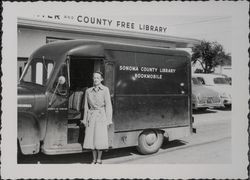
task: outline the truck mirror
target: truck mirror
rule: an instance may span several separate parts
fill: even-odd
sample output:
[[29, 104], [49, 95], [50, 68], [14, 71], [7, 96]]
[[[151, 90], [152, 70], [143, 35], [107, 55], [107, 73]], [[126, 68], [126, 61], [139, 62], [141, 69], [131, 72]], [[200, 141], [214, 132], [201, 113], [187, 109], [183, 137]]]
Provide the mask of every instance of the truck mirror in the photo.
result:
[[52, 95], [51, 99], [49, 103], [49, 105], [51, 105], [53, 100], [56, 93], [60, 95], [66, 95], [67, 94], [67, 90], [65, 89], [60, 89], [63, 88], [58, 85], [63, 85], [66, 81], [65, 77], [64, 76], [60, 76], [58, 79], [56, 86]]
[[60, 76], [58, 79], [58, 83], [61, 85], [63, 85], [66, 81], [65, 77], [64, 76]]

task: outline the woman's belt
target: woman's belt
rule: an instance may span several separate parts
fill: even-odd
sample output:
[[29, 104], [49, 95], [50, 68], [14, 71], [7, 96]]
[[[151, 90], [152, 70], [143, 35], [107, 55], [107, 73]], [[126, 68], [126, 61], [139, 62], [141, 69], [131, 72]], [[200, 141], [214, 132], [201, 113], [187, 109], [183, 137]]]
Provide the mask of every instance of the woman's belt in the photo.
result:
[[88, 110], [94, 110], [92, 111], [96, 110], [100, 110], [104, 109], [105, 106], [101, 106], [103, 107], [92, 107]]

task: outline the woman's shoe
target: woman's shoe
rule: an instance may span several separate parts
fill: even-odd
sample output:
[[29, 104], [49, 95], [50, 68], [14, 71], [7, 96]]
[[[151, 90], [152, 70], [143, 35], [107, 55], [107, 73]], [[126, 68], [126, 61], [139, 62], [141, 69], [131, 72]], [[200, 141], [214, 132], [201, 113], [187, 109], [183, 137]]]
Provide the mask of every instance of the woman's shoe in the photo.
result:
[[92, 161], [91, 164], [96, 164], [97, 162], [96, 161]]
[[96, 164], [102, 164], [102, 160], [98, 160], [97, 159]]

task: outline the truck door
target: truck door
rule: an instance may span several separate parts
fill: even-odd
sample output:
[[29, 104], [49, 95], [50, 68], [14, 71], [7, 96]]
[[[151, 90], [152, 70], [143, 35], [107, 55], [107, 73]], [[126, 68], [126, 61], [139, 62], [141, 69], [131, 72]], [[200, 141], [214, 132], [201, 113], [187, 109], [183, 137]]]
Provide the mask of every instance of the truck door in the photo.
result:
[[[115, 67], [113, 62], [105, 62], [105, 77], [104, 81], [106, 86], [108, 87], [110, 92], [111, 100], [113, 111], [114, 113], [115, 109], [115, 105], [114, 101], [115, 103], [114, 86], [114, 73], [115, 69], [114, 69]], [[108, 131], [109, 141], [109, 146], [112, 147], [113, 145], [114, 131], [114, 127], [115, 123], [113, 119], [113, 124], [109, 127]]]
[[48, 93], [48, 118], [47, 129], [45, 138], [44, 142], [44, 146], [43, 150], [44, 150], [46, 154], [50, 154], [49, 149], [54, 148], [58, 148], [67, 144], [67, 129], [68, 101], [68, 88], [69, 84], [68, 77], [68, 62], [66, 62], [66, 63], [62, 65], [56, 77], [51, 89]]

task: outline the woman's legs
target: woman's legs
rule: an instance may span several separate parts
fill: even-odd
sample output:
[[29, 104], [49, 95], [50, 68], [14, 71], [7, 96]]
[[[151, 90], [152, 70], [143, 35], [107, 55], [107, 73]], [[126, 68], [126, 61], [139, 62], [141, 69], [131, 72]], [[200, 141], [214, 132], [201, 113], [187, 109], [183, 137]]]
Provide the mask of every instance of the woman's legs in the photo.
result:
[[93, 159], [92, 163], [96, 163], [97, 161], [97, 150], [92, 150], [93, 158]]
[[101, 164], [102, 163], [101, 159], [102, 155], [102, 151], [101, 150], [97, 150], [97, 161], [95, 161], [99, 164]]

